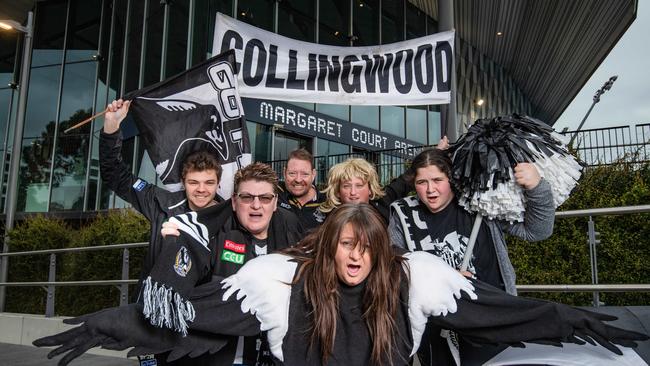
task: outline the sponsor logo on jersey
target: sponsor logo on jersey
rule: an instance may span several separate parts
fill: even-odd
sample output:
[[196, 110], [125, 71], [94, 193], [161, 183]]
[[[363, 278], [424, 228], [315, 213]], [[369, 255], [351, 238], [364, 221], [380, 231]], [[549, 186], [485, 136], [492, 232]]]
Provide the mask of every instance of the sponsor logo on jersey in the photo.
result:
[[242, 264], [244, 263], [245, 255], [243, 254], [239, 254], [228, 250], [224, 250], [221, 255], [221, 260], [237, 264]]
[[246, 249], [246, 244], [240, 244], [229, 240], [225, 240], [224, 245], [224, 249], [232, 251], [236, 253], [245, 253]]

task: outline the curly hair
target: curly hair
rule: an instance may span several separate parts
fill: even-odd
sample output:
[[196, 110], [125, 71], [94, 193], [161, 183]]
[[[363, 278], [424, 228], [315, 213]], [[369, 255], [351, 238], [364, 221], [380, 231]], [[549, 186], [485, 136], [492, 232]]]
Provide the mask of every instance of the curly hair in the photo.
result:
[[274, 190], [274, 193], [277, 194], [279, 190], [278, 185], [278, 178], [276, 173], [269, 165], [257, 162], [250, 164], [236, 172], [234, 178], [234, 187], [233, 194], [237, 194], [240, 183], [253, 180], [253, 181], [266, 182], [272, 185]]
[[385, 195], [379, 182], [378, 175], [373, 165], [364, 159], [360, 158], [351, 158], [341, 163], [339, 163], [331, 167], [328, 173], [327, 187], [322, 192], [327, 196], [326, 201], [321, 204], [320, 209], [323, 212], [329, 212], [342, 204], [339, 194], [341, 184], [346, 181], [350, 180], [354, 178], [358, 178], [368, 184], [371, 194], [370, 199], [373, 200], [381, 198]]

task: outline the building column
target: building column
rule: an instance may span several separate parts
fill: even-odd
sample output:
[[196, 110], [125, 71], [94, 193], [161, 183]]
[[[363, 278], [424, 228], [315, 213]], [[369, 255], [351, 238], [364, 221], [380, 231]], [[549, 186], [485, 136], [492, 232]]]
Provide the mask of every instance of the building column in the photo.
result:
[[[450, 103], [447, 105], [441, 105], [441, 110], [442, 134], [448, 137], [450, 142], [456, 142], [462, 131], [457, 121], [456, 94], [456, 54], [455, 50], [457, 42], [454, 42], [454, 51], [452, 67], [450, 71], [451, 84], [450, 97]], [[455, 29], [454, 18], [454, 0], [437, 0], [438, 8], [438, 18], [439, 32]]]

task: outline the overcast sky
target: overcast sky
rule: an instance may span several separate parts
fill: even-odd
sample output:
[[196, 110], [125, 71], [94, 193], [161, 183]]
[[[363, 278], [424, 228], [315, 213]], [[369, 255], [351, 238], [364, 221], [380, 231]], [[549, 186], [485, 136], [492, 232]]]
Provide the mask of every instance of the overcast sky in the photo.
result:
[[584, 125], [583, 129], [641, 124], [650, 122], [650, 0], [639, 0], [636, 19], [582, 89], [553, 126], [558, 132], [568, 125], [570, 130], [575, 130], [591, 105], [595, 93], [612, 75], [618, 75], [618, 79], [609, 91], [604, 94], [594, 108]]

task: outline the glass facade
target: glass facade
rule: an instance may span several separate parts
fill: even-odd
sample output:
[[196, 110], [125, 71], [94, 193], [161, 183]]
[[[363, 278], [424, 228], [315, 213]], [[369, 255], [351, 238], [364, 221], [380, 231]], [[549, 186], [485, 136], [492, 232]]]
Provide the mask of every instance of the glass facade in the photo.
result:
[[[121, 95], [155, 83], [184, 70], [210, 57], [216, 12], [221, 12], [258, 27], [296, 39], [330, 45], [357, 46], [384, 44], [435, 33], [438, 23], [406, 0], [178, 0], [170, 1], [148, 0], [44, 0], [35, 3], [35, 28], [25, 124], [21, 155], [17, 212], [91, 211], [126, 206], [103, 185], [99, 175], [98, 144], [103, 122], [101, 117], [82, 127], [65, 134], [65, 129], [105, 108], [106, 104]], [[293, 103], [303, 107], [369, 128], [383, 131], [424, 144], [435, 144], [440, 137], [440, 115], [437, 106], [404, 107], [400, 106], [357, 106]], [[0, 167], [3, 208], [5, 197], [8, 165], [12, 151], [12, 129], [15, 122], [18, 95], [17, 82], [20, 77], [21, 34], [0, 32], [0, 150], [4, 162]], [[353, 152], [354, 148], [340, 142], [276, 131], [273, 127], [248, 121], [248, 129], [254, 161], [268, 161], [286, 158], [288, 151], [298, 146], [306, 147], [316, 155], [332, 155]], [[136, 137], [124, 141], [122, 156], [132, 172], [152, 182], [156, 181], [155, 173], [146, 153]]]

